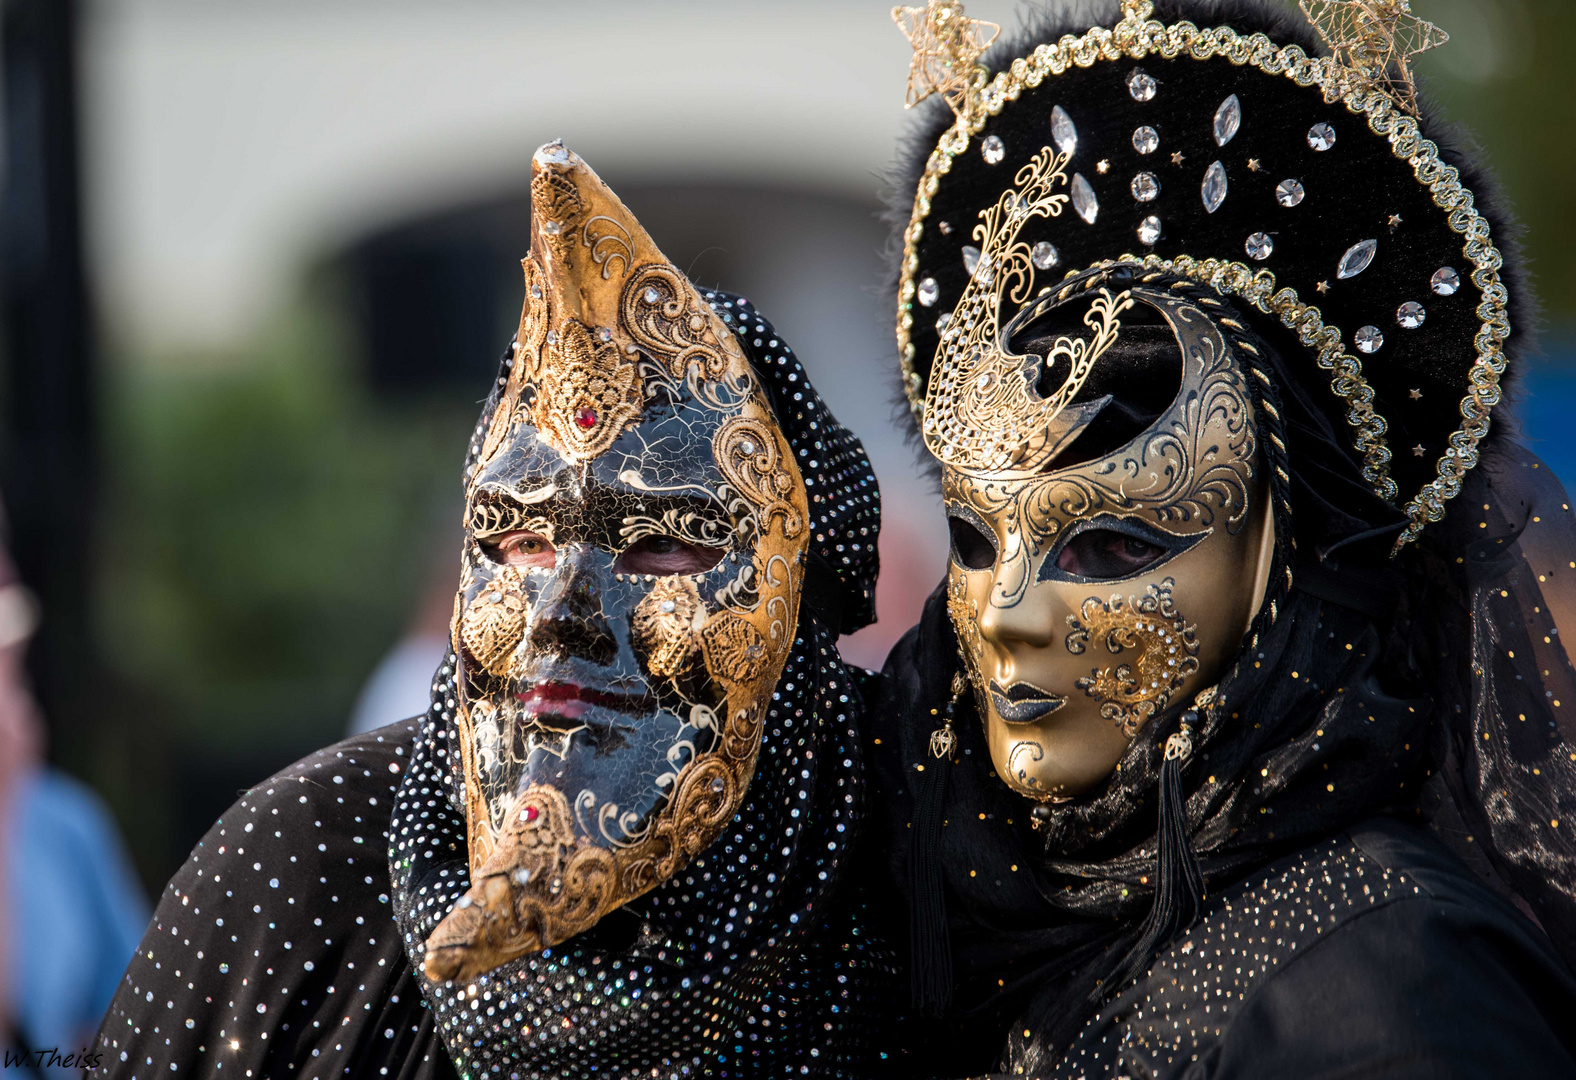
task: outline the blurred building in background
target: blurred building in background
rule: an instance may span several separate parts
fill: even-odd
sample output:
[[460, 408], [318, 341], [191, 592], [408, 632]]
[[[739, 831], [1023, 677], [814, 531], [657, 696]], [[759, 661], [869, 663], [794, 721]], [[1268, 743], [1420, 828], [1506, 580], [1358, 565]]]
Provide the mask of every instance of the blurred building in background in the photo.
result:
[[[910, 51], [882, 4], [836, 0], [600, 0], [575, 6], [535, 0], [77, 0], [75, 26], [84, 282], [98, 349], [83, 363], [77, 426], [50, 454], [82, 471], [81, 520], [50, 520], [50, 499], [19, 529], [81, 552], [49, 562], [62, 600], [56, 656], [80, 657], [82, 678], [52, 690], [53, 756], [104, 793], [118, 814], [145, 879], [156, 889], [236, 792], [344, 731], [370, 674], [403, 641], [413, 670], [441, 632], [446, 566], [458, 570], [459, 466], [480, 399], [518, 318], [529, 215], [528, 160], [536, 145], [561, 136], [617, 189], [671, 257], [697, 281], [747, 294], [783, 331], [838, 417], [865, 440], [881, 482], [885, 507], [879, 624], [844, 643], [854, 660], [876, 666], [944, 570], [945, 532], [937, 503], [891, 421], [895, 371], [882, 175], [894, 157]], [[1452, 31], [1453, 42], [1417, 61], [1450, 112], [1483, 135], [1526, 221], [1553, 352], [1526, 417], [1539, 449], [1567, 477], [1576, 472], [1561, 413], [1576, 400], [1576, 266], [1564, 254], [1576, 233], [1566, 180], [1576, 163], [1576, 79], [1563, 59], [1576, 44], [1576, 7], [1565, 0], [1413, 0], [1415, 11]], [[56, 420], [27, 427], [40, 356], [6, 343], [7, 461], [61, 434]], [[7, 130], [6, 197], [37, 171]], [[1016, 26], [1019, 6], [1007, 0], [969, 0], [970, 15]], [[8, 130], [28, 115], [13, 95], [5, 104]], [[361, 701], [365, 717], [387, 708], [371, 687]], [[62, 0], [3, 0], [9, 12]]]

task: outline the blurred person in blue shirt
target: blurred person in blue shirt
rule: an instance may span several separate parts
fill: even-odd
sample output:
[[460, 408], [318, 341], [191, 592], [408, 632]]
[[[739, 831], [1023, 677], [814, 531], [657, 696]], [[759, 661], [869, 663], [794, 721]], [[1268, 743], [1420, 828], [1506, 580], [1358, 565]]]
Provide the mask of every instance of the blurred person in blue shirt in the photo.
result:
[[9, 557], [0, 548], [0, 1030], [10, 1062], [21, 1052], [37, 1076], [81, 1076], [77, 1061], [64, 1062], [86, 1050], [150, 917], [145, 898], [132, 872], [113, 819], [99, 797], [86, 786], [43, 763], [43, 725], [25, 673], [24, 656], [38, 616], [31, 595], [16, 579]]

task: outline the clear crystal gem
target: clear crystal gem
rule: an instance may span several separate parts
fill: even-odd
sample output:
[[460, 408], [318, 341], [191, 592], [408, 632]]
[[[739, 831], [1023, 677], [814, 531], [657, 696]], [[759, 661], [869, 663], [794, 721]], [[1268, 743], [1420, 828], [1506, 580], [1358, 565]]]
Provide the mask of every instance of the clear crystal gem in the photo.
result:
[[1207, 169], [1201, 188], [1201, 194], [1204, 206], [1207, 212], [1212, 214], [1218, 210], [1225, 200], [1228, 190], [1228, 178], [1222, 162], [1217, 160]]
[[1051, 127], [1053, 139], [1059, 151], [1070, 156], [1075, 152], [1078, 141], [1078, 134], [1072, 119], [1060, 105], [1053, 107], [1051, 118]]
[[938, 334], [946, 337], [946, 331], [951, 319], [951, 312], [945, 312], [936, 321], [935, 328]]
[[1449, 267], [1445, 267], [1438, 270], [1431, 278], [1430, 285], [1433, 292], [1442, 296], [1449, 296], [1455, 294], [1460, 288], [1461, 280], [1457, 271]]
[[659, 605], [662, 612], [667, 613], [673, 613], [676, 609], [676, 603], [672, 600], [664, 600]]
[[1132, 145], [1137, 153], [1147, 155], [1158, 149], [1160, 141], [1157, 130], [1150, 126], [1146, 125], [1136, 128], [1132, 137]]
[[1127, 83], [1130, 93], [1134, 100], [1142, 102], [1147, 102], [1155, 97], [1157, 86], [1156, 80], [1141, 69], [1135, 68], [1128, 77]]
[[1042, 270], [1048, 269], [1056, 265], [1059, 261], [1059, 253], [1055, 246], [1044, 241], [1035, 244], [1031, 251], [1031, 261], [1036, 268]]
[[973, 277], [983, 285], [988, 285], [993, 282], [996, 268], [991, 258], [985, 257], [980, 259], [976, 269], [973, 273]]
[[990, 373], [983, 373], [976, 378], [975, 387], [977, 391], [983, 391], [989, 387], [992, 377]]
[[1371, 354], [1377, 352], [1382, 346], [1384, 342], [1384, 336], [1377, 326], [1367, 325], [1358, 329], [1354, 336], [1356, 347], [1365, 354]]
[[1241, 105], [1237, 95], [1232, 94], [1221, 103], [1214, 117], [1213, 124], [1213, 134], [1217, 145], [1224, 147], [1234, 138], [1240, 128], [1241, 118]]
[[1281, 180], [1275, 187], [1275, 201], [1286, 207], [1294, 207], [1309, 195], [1304, 189], [1300, 180]]
[[648, 287], [643, 294], [643, 298], [646, 303], [655, 303], [659, 297], [658, 291], [654, 288]]
[[1423, 325], [1426, 318], [1426, 310], [1422, 304], [1413, 301], [1404, 303], [1397, 309], [1397, 322], [1403, 329], [1416, 329]]
[[560, 143], [555, 142], [538, 149], [537, 156], [542, 160], [556, 164], [566, 163], [570, 158], [567, 149]]
[[996, 164], [1003, 160], [1005, 153], [1005, 146], [1000, 137], [992, 135], [985, 138], [981, 145], [981, 152], [984, 159], [988, 164]]
[[1161, 236], [1162, 228], [1162, 222], [1158, 216], [1151, 215], [1142, 220], [1137, 230], [1137, 235], [1141, 242], [1147, 246], [1153, 246]]
[[1140, 202], [1149, 202], [1154, 200], [1160, 192], [1160, 184], [1157, 177], [1151, 172], [1145, 171], [1137, 174], [1131, 182], [1131, 191], [1134, 198]]
[[939, 297], [939, 287], [934, 278], [928, 277], [919, 282], [917, 289], [917, 298], [920, 304], [925, 307], [933, 306]]
[[1294, 207], [1300, 204], [1305, 198], [1305, 188], [1297, 179], [1285, 179], [1276, 188], [1276, 199], [1283, 207]]
[[598, 341], [609, 342], [613, 334], [609, 328], [603, 327], [598, 329], [597, 334]]
[[1321, 122], [1311, 127], [1307, 135], [1307, 141], [1309, 146], [1316, 151], [1326, 151], [1335, 145], [1336, 139], [1335, 129], [1327, 123]]
[[1351, 246], [1344, 254], [1339, 264], [1337, 276], [1343, 280], [1352, 278], [1365, 271], [1374, 259], [1378, 242], [1374, 239], [1367, 239]]
[[1273, 242], [1269, 235], [1263, 232], [1255, 232], [1248, 237], [1245, 244], [1245, 251], [1251, 258], [1261, 261], [1266, 259], [1272, 254], [1274, 246]]
[[518, 868], [512, 872], [511, 878], [516, 885], [523, 886], [529, 882], [530, 878], [530, 871], [525, 868]]
[[1074, 211], [1089, 224], [1095, 223], [1099, 210], [1099, 203], [1094, 191], [1081, 173], [1075, 173], [1071, 186], [1071, 197]]
[[751, 440], [745, 439], [740, 441], [739, 446], [740, 451], [747, 455], [753, 455], [756, 451], [756, 444]]
[[541, 230], [544, 234], [555, 236], [561, 233], [562, 227], [560, 223], [552, 220], [547, 220], [542, 223]]
[[973, 275], [979, 263], [981, 253], [979, 248], [971, 245], [964, 245], [961, 250], [962, 257], [965, 270], [968, 274]]

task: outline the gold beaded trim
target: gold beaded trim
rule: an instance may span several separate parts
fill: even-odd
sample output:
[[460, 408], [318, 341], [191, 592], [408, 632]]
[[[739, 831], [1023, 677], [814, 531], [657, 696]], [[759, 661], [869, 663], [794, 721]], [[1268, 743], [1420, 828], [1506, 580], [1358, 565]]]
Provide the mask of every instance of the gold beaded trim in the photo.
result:
[[[1437, 144], [1420, 136], [1417, 122], [1380, 90], [1353, 84], [1332, 59], [1310, 57], [1296, 44], [1278, 48], [1265, 34], [1242, 35], [1228, 27], [1204, 29], [1185, 21], [1169, 25], [1128, 17], [1114, 28], [1094, 27], [1081, 36], [1065, 35], [1055, 44], [1043, 44], [974, 90], [979, 106], [964, 109], [930, 155], [915, 196], [901, 267], [897, 332], [905, 392], [916, 418], [922, 419], [925, 389], [913, 363], [915, 351], [911, 338], [918, 242], [941, 178], [989, 118], [1049, 75], [1062, 75], [1070, 66], [1089, 67], [1099, 60], [1139, 60], [1154, 53], [1168, 60], [1184, 54], [1200, 61], [1218, 57], [1274, 75], [1283, 75], [1303, 86], [1320, 85], [1327, 103], [1343, 102], [1351, 113], [1365, 115], [1371, 131], [1389, 138], [1394, 156], [1410, 162], [1417, 180], [1429, 188], [1436, 205], [1448, 212], [1450, 228], [1466, 238], [1462, 254], [1475, 267], [1469, 277], [1482, 296], [1477, 311], [1482, 324], [1474, 340], [1477, 355], [1468, 374], [1470, 390], [1460, 403], [1462, 426], [1448, 437], [1448, 447], [1436, 465], [1436, 477], [1403, 507], [1410, 522], [1396, 542], [1396, 551], [1444, 514], [1444, 504], [1459, 493], [1463, 476], [1478, 463], [1478, 447], [1490, 428], [1490, 410], [1501, 400], [1500, 379], [1505, 367], [1503, 343], [1509, 335], [1508, 292], [1498, 275], [1504, 259], [1491, 240], [1489, 223], [1475, 210], [1473, 194], [1461, 184], [1458, 170], [1440, 161]], [[1398, 490], [1388, 475], [1389, 451], [1384, 441], [1385, 421], [1372, 409], [1372, 393], [1355, 358], [1339, 350], [1340, 332], [1324, 323], [1316, 308], [1301, 304], [1298, 318], [1320, 328], [1310, 345], [1319, 348], [1319, 363], [1333, 371], [1332, 390], [1347, 402], [1356, 448], [1364, 455], [1364, 475], [1383, 498], [1394, 500]], [[1255, 281], [1269, 274], [1234, 263], [1187, 260], [1200, 267], [1214, 263], [1212, 271], [1235, 267]], [[1277, 309], [1281, 293], [1289, 305], [1300, 305], [1291, 289], [1271, 295], [1268, 310]]]

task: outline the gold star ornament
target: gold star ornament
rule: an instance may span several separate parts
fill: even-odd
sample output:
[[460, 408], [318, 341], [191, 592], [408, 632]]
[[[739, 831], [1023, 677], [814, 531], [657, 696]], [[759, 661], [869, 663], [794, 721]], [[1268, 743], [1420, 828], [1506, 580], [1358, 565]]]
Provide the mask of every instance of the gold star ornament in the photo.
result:
[[892, 17], [915, 50], [909, 73], [905, 107], [911, 108], [935, 93], [940, 93], [956, 114], [963, 116], [971, 109], [973, 89], [984, 80], [985, 71], [977, 63], [979, 57], [1001, 32], [998, 24], [967, 18], [960, 0], [929, 0], [922, 6], [897, 6], [892, 9]]
[[1410, 0], [1299, 0], [1300, 8], [1334, 54], [1334, 63], [1358, 86], [1387, 93], [1401, 110], [1416, 117], [1417, 113], [1415, 77], [1409, 64], [1412, 56], [1447, 43], [1449, 36], [1440, 28], [1410, 13]]

